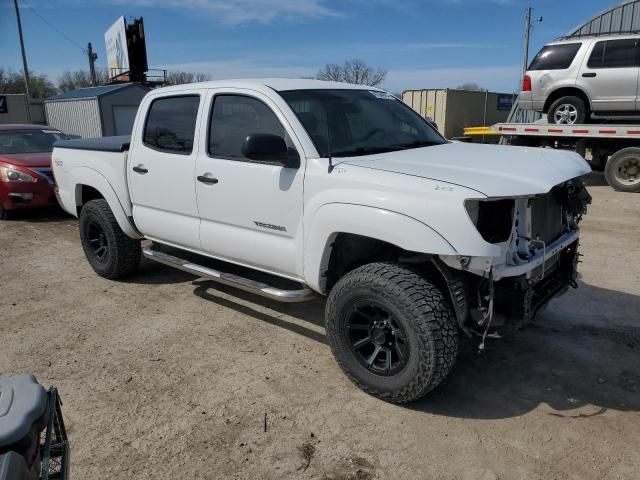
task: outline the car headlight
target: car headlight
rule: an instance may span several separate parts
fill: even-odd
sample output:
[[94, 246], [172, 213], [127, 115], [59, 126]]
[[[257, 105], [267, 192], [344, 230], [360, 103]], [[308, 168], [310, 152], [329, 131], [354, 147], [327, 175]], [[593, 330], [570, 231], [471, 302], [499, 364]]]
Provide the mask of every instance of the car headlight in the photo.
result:
[[37, 181], [35, 177], [21, 171], [7, 167], [0, 167], [0, 179], [5, 182], [33, 182]]
[[465, 207], [470, 218], [474, 225], [485, 241], [493, 244], [503, 242], [509, 239], [512, 231], [514, 216], [515, 201], [512, 199], [485, 199], [481, 200], [473, 199], [467, 199], [465, 202]]

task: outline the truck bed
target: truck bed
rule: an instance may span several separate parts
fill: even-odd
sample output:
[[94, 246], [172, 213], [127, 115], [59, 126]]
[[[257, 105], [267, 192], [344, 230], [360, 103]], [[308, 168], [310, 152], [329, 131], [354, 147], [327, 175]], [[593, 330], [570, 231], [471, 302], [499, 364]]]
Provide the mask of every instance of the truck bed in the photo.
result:
[[97, 138], [82, 139], [62, 140], [57, 141], [53, 146], [59, 148], [85, 150], [93, 151], [116, 152], [124, 152], [129, 150], [131, 135], [123, 135], [121, 136], [116, 136]]

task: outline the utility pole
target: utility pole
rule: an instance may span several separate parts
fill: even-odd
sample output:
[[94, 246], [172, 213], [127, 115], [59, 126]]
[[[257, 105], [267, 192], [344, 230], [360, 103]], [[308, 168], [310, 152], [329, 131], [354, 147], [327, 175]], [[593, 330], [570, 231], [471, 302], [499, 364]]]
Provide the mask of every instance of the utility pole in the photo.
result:
[[22, 28], [20, 14], [18, 5], [17, 0], [14, 0], [14, 4], [15, 8], [19, 35], [22, 57], [25, 83], [27, 102], [28, 107], [31, 97], [29, 84], [30, 86], [29, 74], [28, 70], [26, 54], [24, 44]]
[[87, 51], [90, 69], [91, 81], [92, 86], [97, 86], [96, 74], [95, 69], [95, 61], [98, 57], [96, 53], [93, 52], [91, 42], [89, 42], [87, 47]]
[[[529, 53], [530, 34], [532, 29], [532, 14], [533, 9], [530, 5], [526, 11], [525, 21], [524, 44], [523, 67], [522, 71], [523, 77], [526, 72], [528, 67]], [[535, 22], [542, 22], [544, 17], [540, 17], [533, 20]]]

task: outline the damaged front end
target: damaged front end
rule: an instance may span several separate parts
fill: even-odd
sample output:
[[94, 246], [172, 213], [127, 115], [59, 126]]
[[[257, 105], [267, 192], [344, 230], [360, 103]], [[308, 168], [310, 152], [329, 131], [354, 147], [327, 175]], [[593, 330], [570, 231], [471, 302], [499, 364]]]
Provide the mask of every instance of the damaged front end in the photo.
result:
[[524, 327], [553, 298], [566, 292], [570, 286], [576, 288], [579, 234], [579, 223], [592, 199], [579, 178], [559, 184], [546, 194], [516, 198], [470, 199], [464, 203], [470, 219], [485, 241], [499, 248], [500, 255], [492, 257], [466, 257], [462, 255], [441, 256], [432, 260], [446, 281], [460, 326], [466, 333], [479, 332], [483, 337], [482, 349], [490, 328], [506, 324]]

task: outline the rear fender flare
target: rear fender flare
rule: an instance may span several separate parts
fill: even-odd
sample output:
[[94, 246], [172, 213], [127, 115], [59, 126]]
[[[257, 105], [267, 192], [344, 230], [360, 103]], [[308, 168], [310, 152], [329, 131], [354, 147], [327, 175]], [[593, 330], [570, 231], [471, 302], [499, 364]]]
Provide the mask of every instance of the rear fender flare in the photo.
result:
[[120, 227], [127, 236], [133, 239], [142, 239], [143, 237], [132, 224], [123, 206], [111, 185], [105, 177], [97, 171], [87, 167], [77, 167], [72, 172], [72, 182], [76, 185], [75, 192], [75, 199], [76, 207], [82, 206], [82, 187], [87, 186], [91, 187], [98, 191], [107, 202], [115, 217]]

